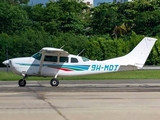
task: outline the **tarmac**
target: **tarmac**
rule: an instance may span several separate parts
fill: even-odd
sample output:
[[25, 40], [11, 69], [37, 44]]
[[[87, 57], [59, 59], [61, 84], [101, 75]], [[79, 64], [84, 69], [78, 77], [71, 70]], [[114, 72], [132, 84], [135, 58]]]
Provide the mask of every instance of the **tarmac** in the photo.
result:
[[86, 80], [80, 80], [76, 81], [62, 80], [58, 87], [51, 87], [48, 81], [27, 81], [26, 87], [18, 87], [17, 81], [15, 82], [11, 81], [7, 82], [0, 82], [0, 120], [54, 120], [108, 120], [160, 120], [160, 80], [92, 80], [94, 81]]

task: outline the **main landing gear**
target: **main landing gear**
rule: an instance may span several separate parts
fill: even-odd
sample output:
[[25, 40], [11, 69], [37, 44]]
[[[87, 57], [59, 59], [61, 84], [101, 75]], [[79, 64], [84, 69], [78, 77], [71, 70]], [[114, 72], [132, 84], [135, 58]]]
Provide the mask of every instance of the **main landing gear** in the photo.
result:
[[58, 86], [59, 84], [59, 80], [55, 78], [53, 78], [53, 80], [52, 78], [50, 82], [51, 86]]
[[58, 86], [59, 84], [59, 80], [57, 78], [58, 75], [56, 74], [53, 79], [52, 78], [50, 82], [51, 86]]

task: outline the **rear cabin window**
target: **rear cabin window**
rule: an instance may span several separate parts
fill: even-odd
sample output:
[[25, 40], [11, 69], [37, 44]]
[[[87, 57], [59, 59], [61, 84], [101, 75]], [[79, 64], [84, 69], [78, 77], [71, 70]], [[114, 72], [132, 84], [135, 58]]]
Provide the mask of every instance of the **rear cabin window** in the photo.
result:
[[82, 57], [82, 59], [84, 62], [89, 61], [89, 59], [84, 57]]
[[57, 62], [58, 57], [56, 56], [45, 56], [44, 61], [53, 62]]
[[77, 58], [71, 58], [71, 63], [78, 63], [78, 62]]
[[63, 62], [68, 63], [68, 57], [65, 57], [61, 56], [59, 62]]

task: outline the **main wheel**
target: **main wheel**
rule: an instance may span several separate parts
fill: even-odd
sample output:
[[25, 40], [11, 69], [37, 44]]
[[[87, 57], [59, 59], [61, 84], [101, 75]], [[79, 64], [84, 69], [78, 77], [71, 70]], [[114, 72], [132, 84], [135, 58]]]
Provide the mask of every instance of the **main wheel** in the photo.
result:
[[26, 84], [26, 80], [22, 79], [20, 79], [18, 83], [20, 87], [24, 87]]
[[52, 78], [50, 82], [51, 86], [58, 86], [59, 84], [59, 80], [54, 78], [53, 79]]

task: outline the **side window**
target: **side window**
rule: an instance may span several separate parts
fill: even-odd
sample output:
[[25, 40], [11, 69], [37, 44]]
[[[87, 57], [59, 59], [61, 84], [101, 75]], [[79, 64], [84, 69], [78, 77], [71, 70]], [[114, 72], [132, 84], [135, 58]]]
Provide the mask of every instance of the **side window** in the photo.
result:
[[60, 58], [59, 62], [63, 62], [68, 63], [68, 57], [59, 56], [61, 57]]
[[45, 56], [44, 61], [53, 62], [57, 62], [57, 56]]
[[71, 63], [78, 63], [78, 62], [77, 58], [71, 58]]

